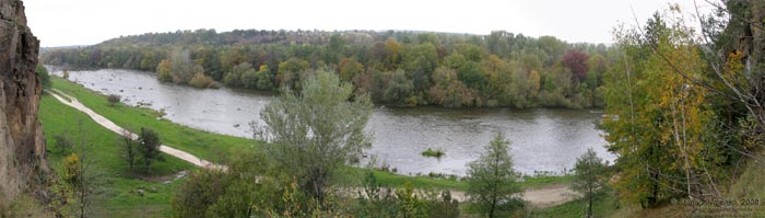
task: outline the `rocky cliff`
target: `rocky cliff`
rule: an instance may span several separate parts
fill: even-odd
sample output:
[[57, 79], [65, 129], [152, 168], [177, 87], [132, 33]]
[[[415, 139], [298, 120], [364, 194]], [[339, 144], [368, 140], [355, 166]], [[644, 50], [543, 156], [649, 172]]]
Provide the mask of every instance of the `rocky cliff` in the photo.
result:
[[45, 175], [48, 170], [45, 160], [45, 147], [42, 130], [38, 118], [38, 108], [41, 91], [41, 85], [35, 73], [39, 46], [39, 41], [32, 33], [27, 25], [23, 3], [19, 0], [0, 0], [0, 207], [5, 206], [19, 194], [31, 186], [35, 187]]

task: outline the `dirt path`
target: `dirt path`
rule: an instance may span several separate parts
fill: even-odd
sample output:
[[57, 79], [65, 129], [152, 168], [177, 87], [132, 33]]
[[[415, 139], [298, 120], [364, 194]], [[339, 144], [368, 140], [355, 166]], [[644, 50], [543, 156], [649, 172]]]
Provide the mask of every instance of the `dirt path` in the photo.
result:
[[[90, 109], [81, 103], [75, 98], [64, 93], [58, 90], [53, 89], [52, 91], [45, 91], [62, 103], [78, 110], [86, 114], [97, 123], [107, 129], [121, 135], [129, 135], [134, 140], [138, 139], [138, 135], [130, 132]], [[162, 152], [188, 162], [199, 167], [215, 169], [225, 169], [225, 166], [215, 164], [202, 159], [184, 151], [173, 148], [165, 145], [161, 145], [160, 150]]]
[[[577, 195], [574, 191], [570, 190], [566, 184], [557, 184], [548, 186], [533, 188], [529, 188], [525, 190], [522, 199], [528, 202], [533, 206], [542, 208], [556, 206], [562, 204], [571, 200], [575, 199]], [[453, 199], [463, 202], [467, 200], [467, 197], [465, 193], [461, 191], [452, 190], [451, 192]]]
[[[522, 198], [526, 201], [530, 202], [532, 206], [539, 207], [549, 207], [559, 205], [574, 199], [577, 195], [564, 184], [526, 189]], [[45, 91], [64, 104], [74, 108], [86, 114], [97, 123], [107, 129], [121, 135], [129, 134], [134, 140], [138, 138], [138, 135], [129, 132], [125, 129], [121, 127], [82, 104], [75, 98], [57, 90], [53, 89], [52, 91]], [[160, 145], [160, 151], [188, 162], [199, 167], [214, 169], [227, 169], [222, 165], [218, 165], [202, 159], [184, 151], [173, 148], [165, 145]], [[451, 193], [453, 198], [461, 202], [467, 201], [467, 197], [465, 193], [461, 191], [452, 190]]]

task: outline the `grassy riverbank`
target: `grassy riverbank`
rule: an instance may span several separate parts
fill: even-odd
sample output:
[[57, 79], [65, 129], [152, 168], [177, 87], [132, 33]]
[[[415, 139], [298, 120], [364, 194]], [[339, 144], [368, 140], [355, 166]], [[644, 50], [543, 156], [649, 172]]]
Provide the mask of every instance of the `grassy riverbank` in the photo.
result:
[[[202, 158], [217, 162], [225, 161], [225, 157], [234, 153], [239, 149], [259, 148], [262, 144], [252, 139], [243, 138], [212, 133], [183, 126], [164, 119], [157, 120], [159, 113], [151, 109], [136, 107], [131, 107], [126, 105], [110, 106], [104, 94], [87, 89], [80, 85], [58, 77], [52, 77], [52, 87], [76, 98], [82, 103], [91, 109], [127, 129], [135, 130], [141, 127], [149, 127], [158, 131], [161, 135], [165, 144], [188, 152]], [[375, 175], [380, 183], [389, 186], [396, 187], [401, 186], [408, 181], [418, 188], [442, 188], [464, 190], [465, 183], [456, 179], [442, 178], [435, 178], [427, 176], [406, 176], [376, 170]], [[524, 187], [534, 187], [564, 183], [570, 181], [570, 177], [564, 176], [528, 176], [521, 185]], [[355, 169], [350, 172], [361, 172], [361, 169]]]
[[[180, 171], [195, 169], [190, 164], [166, 155], [167, 161], [157, 164], [155, 175], [151, 178], [139, 179], [128, 176], [126, 163], [121, 159], [118, 145], [120, 136], [101, 127], [84, 114], [59, 102], [49, 95], [44, 95], [41, 102], [40, 115], [50, 150], [49, 161], [54, 168], [58, 168], [64, 155], [55, 146], [54, 136], [61, 134], [73, 136], [75, 143], [86, 137], [91, 144], [91, 155], [98, 172], [104, 172], [104, 191], [94, 209], [99, 216], [126, 217], [142, 214], [149, 216], [171, 216], [171, 196], [180, 180], [176, 181], [172, 179], [174, 174]], [[261, 143], [251, 139], [216, 134], [190, 128], [164, 120], [157, 120], [158, 112], [145, 108], [131, 107], [126, 105], [110, 106], [104, 95], [87, 89], [75, 83], [59, 78], [52, 78], [54, 88], [74, 97], [88, 107], [119, 125], [132, 130], [147, 126], [158, 131], [164, 143], [206, 159], [216, 162], [226, 161], [225, 157], [241, 149], [260, 149]], [[377, 180], [382, 186], [399, 187], [409, 181], [414, 187], [424, 189], [441, 189], [466, 190], [466, 183], [456, 178], [436, 178], [428, 176], [406, 176], [388, 172], [374, 171]], [[570, 182], [572, 176], [538, 176], [525, 178], [521, 185], [525, 187], [537, 187]], [[367, 171], [359, 168], [349, 168], [349, 181], [361, 180]], [[144, 190], [144, 196], [138, 195], [138, 189]]]
[[[191, 164], [164, 154], [165, 162], [158, 162], [153, 166], [154, 174], [144, 179], [139, 179], [129, 175], [127, 165], [120, 155], [120, 136], [101, 127], [84, 114], [59, 102], [50, 95], [43, 95], [40, 108], [40, 118], [45, 134], [48, 147], [48, 163], [56, 172], [61, 172], [62, 158], [72, 152], [80, 150], [74, 147], [68, 152], [61, 152], [56, 145], [55, 135], [66, 135], [77, 145], [86, 143], [86, 162], [90, 163], [91, 170], [87, 171], [98, 175], [98, 193], [93, 201], [92, 214], [96, 217], [167, 217], [171, 216], [170, 200], [173, 192], [180, 182], [173, 179], [175, 173], [185, 170], [194, 169]], [[142, 197], [139, 190], [144, 190]]]

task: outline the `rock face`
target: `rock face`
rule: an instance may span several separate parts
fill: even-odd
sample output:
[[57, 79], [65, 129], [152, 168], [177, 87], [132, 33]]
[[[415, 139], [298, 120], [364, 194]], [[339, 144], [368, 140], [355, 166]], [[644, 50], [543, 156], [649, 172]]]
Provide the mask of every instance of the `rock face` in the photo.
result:
[[41, 90], [41, 85], [35, 73], [35, 69], [37, 62], [39, 42], [30, 30], [27, 24], [23, 3], [19, 0], [0, 0], [0, 208], [4, 207], [20, 193], [29, 187], [36, 187], [48, 171], [47, 164], [45, 160], [45, 144], [41, 127], [38, 118], [38, 108]]

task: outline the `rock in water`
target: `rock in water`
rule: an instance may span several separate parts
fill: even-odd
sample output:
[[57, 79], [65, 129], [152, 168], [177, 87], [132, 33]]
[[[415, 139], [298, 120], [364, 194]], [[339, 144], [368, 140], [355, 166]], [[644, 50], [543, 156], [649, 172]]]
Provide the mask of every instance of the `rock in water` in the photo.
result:
[[0, 0], [0, 208], [4, 207], [23, 191], [29, 190], [35, 192], [41, 188], [41, 180], [48, 172], [47, 162], [45, 160], [45, 144], [42, 129], [38, 120], [38, 108], [40, 99], [41, 85], [35, 73], [38, 57], [39, 42], [27, 25], [23, 3], [19, 0]]

